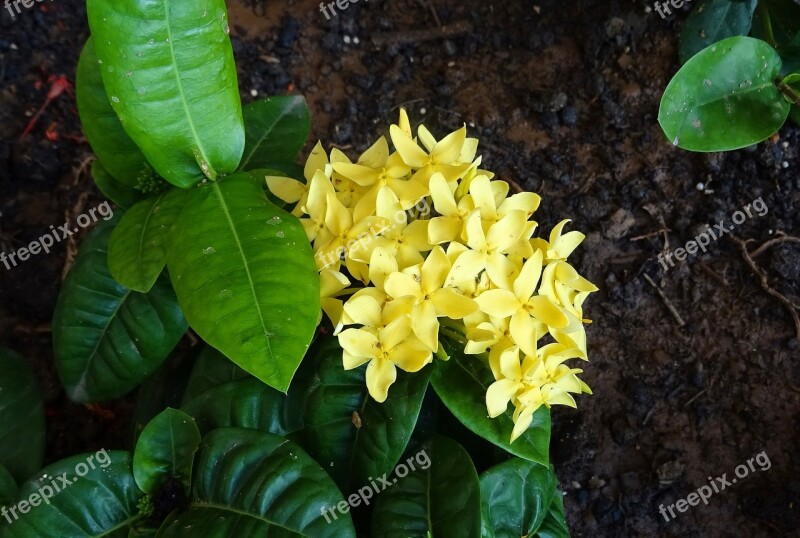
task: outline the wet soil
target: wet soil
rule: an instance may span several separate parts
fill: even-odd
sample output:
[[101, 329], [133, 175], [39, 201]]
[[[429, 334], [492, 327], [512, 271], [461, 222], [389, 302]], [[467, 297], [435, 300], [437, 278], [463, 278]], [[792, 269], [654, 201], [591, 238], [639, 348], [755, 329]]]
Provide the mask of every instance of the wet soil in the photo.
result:
[[[565, 491], [568, 520], [574, 536], [760, 537], [800, 535], [800, 344], [789, 308], [775, 294], [800, 305], [800, 243], [779, 238], [800, 234], [800, 129], [789, 125], [770, 141], [735, 153], [699, 155], [676, 150], [661, 134], [656, 118], [661, 91], [677, 68], [677, 36], [686, 11], [662, 19], [642, 2], [619, 1], [363, 0], [327, 20], [317, 0], [229, 1], [242, 99], [297, 92], [307, 96], [312, 114], [312, 137], [357, 155], [395, 120], [400, 106], [439, 135], [465, 124], [480, 139], [484, 165], [509, 182], [544, 196], [538, 219], [543, 232], [566, 216], [587, 235], [574, 264], [602, 289], [588, 303], [590, 358], [584, 376], [595, 395], [579, 399], [579, 409], [554, 411], [553, 458]], [[73, 96], [65, 92], [48, 105], [26, 139], [20, 137], [60, 74], [74, 82], [74, 68], [87, 31], [84, 4], [74, 0], [40, 3], [13, 18], [0, 11], [0, 250], [16, 249], [102, 199], [85, 172], [92, 153], [82, 136]], [[75, 245], [61, 244], [51, 255], [40, 255], [9, 272], [0, 266], [0, 343], [22, 352], [36, 365], [46, 398], [49, 418], [48, 461], [86, 450], [127, 447], [132, 398], [90, 409], [67, 402], [53, 369], [49, 325], [64, 267]], [[735, 212], [759, 208], [705, 250], [665, 270], [656, 256], [682, 246], [722, 220], [729, 229]], [[667, 522], [659, 512], [725, 473], [730, 482], [739, 466], [763, 451], [767, 459], [756, 460], [746, 476]], [[756, 269], [764, 274], [763, 284], [735, 241], [746, 241]]]

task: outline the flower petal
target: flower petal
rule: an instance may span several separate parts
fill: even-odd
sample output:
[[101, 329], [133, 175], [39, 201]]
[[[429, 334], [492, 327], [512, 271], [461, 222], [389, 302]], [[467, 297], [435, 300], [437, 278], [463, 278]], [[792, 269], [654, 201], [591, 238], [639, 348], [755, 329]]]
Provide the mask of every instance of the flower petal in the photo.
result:
[[536, 356], [537, 342], [539, 338], [535, 321], [531, 317], [526, 311], [518, 311], [512, 316], [509, 327], [511, 335], [515, 342], [521, 349], [523, 353], [529, 356]]
[[421, 301], [423, 295], [420, 285], [414, 278], [407, 274], [396, 272], [389, 275], [384, 282], [384, 288], [387, 294], [396, 299], [406, 296], [412, 296]]
[[558, 306], [557, 306], [548, 298], [544, 296], [534, 296], [527, 302], [532, 308], [531, 315], [535, 318], [551, 327], [558, 329], [567, 327], [570, 323], [569, 319]]
[[321, 143], [319, 140], [312, 150], [306, 162], [304, 170], [304, 175], [307, 181], [311, 181], [317, 171], [323, 171], [328, 162], [328, 157]]
[[307, 189], [307, 185], [291, 178], [279, 176], [267, 176], [266, 181], [269, 191], [280, 199], [288, 203], [294, 203], [298, 202]]
[[452, 319], [462, 319], [467, 316], [478, 310], [478, 306], [475, 301], [458, 293], [452, 288], [441, 288], [434, 292], [431, 299], [438, 316], [446, 316]]
[[376, 142], [359, 157], [358, 163], [367, 167], [375, 169], [379, 169], [384, 166], [389, 156], [389, 147], [385, 136], [381, 136]]
[[402, 343], [393, 349], [389, 354], [390, 360], [398, 367], [407, 372], [417, 372], [432, 362], [433, 355], [432, 351], [426, 348], [422, 343], [415, 339], [411, 339], [411, 341]]
[[515, 281], [513, 287], [514, 293], [520, 301], [525, 302], [532, 297], [542, 275], [542, 268], [543, 256], [541, 251], [536, 251], [531, 258], [525, 262], [519, 275]]
[[485, 291], [474, 300], [478, 303], [480, 310], [493, 317], [502, 318], [506, 318], [511, 316], [521, 308], [521, 304], [511, 291], [499, 289]]
[[397, 151], [401, 156], [405, 164], [413, 168], [418, 169], [424, 167], [430, 160], [428, 154], [423, 150], [395, 124], [390, 127], [390, 135], [393, 143]]
[[383, 325], [382, 314], [382, 305], [373, 297], [366, 295], [350, 298], [344, 306], [344, 311], [346, 311], [350, 319], [356, 324], [371, 327], [378, 327]]
[[488, 412], [490, 418], [495, 418], [501, 415], [506, 411], [508, 404], [516, 395], [521, 385], [519, 382], [509, 379], [504, 379], [492, 383], [487, 390], [486, 397], [486, 404]]
[[431, 157], [436, 163], [445, 164], [451, 164], [455, 163], [462, 151], [466, 140], [466, 124], [462, 128], [450, 134], [440, 141], [439, 141], [431, 152]]
[[358, 357], [368, 357], [373, 358], [378, 355], [379, 347], [378, 349], [379, 341], [377, 336], [373, 331], [366, 329], [347, 329], [339, 334], [339, 342], [343, 349], [352, 355]]
[[373, 399], [380, 403], [384, 402], [388, 396], [389, 387], [396, 381], [397, 374], [395, 365], [389, 360], [383, 357], [371, 360], [367, 368], [366, 375], [366, 381], [369, 392]]
[[435, 307], [431, 301], [424, 301], [414, 307], [411, 316], [413, 331], [423, 344], [432, 351], [438, 350], [438, 340], [439, 324]]

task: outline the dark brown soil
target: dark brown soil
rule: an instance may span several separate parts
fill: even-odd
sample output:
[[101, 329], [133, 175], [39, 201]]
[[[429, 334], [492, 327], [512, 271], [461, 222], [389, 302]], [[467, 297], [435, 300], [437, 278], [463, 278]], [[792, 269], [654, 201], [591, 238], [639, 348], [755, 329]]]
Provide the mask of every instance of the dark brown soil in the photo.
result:
[[[779, 234], [800, 235], [799, 130], [792, 125], [756, 148], [725, 154], [696, 155], [674, 149], [662, 135], [656, 119], [660, 93], [677, 67], [677, 36], [685, 10], [663, 20], [642, 2], [442, 0], [363, 0], [327, 22], [316, 0], [236, 0], [229, 5], [243, 99], [292, 92], [304, 93], [310, 103], [314, 137], [356, 154], [396, 119], [399, 105], [438, 134], [467, 123], [472, 136], [480, 137], [485, 168], [544, 197], [538, 216], [542, 231], [568, 216], [587, 236], [575, 264], [602, 289], [588, 304], [590, 356], [584, 376], [595, 396], [580, 398], [579, 409], [554, 412], [553, 456], [564, 490], [569, 522], [574, 536], [760, 537], [800, 535], [800, 347], [789, 308], [766, 292], [730, 235], [666, 272], [655, 257], [682, 245], [724, 218], [727, 228], [734, 213], [761, 196], [769, 213], [747, 219], [732, 232], [753, 250]], [[71, 215], [102, 201], [85, 172], [91, 151], [82, 138], [74, 97], [64, 93], [47, 107], [27, 139], [19, 138], [59, 74], [72, 81], [80, 48], [87, 35], [84, 6], [76, 0], [58, 0], [37, 5], [12, 19], [4, 9], [0, 18], [0, 251], [20, 247]], [[40, 255], [10, 272], [0, 265], [0, 344], [17, 349], [38, 366], [49, 413], [48, 460], [89, 449], [127, 447], [132, 399], [91, 410], [65, 400], [53, 368], [49, 324], [70, 245], [61, 245], [52, 255]], [[800, 242], [782, 242], [770, 246], [753, 259], [776, 292], [800, 304]], [[667, 523], [658, 508], [677, 502], [724, 472], [730, 481], [736, 467], [764, 450], [770, 461], [770, 470], [756, 471]], [[447, 38], [441, 26], [468, 25], [468, 32]]]

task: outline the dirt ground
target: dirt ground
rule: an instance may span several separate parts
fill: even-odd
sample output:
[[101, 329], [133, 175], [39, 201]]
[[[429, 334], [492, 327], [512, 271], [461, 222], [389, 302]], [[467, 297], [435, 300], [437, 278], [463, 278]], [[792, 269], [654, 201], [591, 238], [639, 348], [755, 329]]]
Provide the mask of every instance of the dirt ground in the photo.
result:
[[[787, 125], [775, 138], [754, 148], [727, 154], [691, 154], [671, 147], [656, 122], [660, 94], [677, 67], [677, 37], [685, 10], [663, 19], [640, 1], [363, 0], [327, 20], [315, 0], [230, 0], [229, 5], [242, 99], [297, 92], [306, 96], [311, 108], [313, 137], [356, 155], [395, 119], [400, 106], [439, 135], [467, 123], [471, 136], [480, 137], [484, 165], [506, 180], [544, 196], [538, 219], [543, 232], [567, 216], [587, 235], [574, 264], [602, 289], [587, 304], [590, 357], [584, 376], [595, 395], [580, 397], [578, 410], [554, 411], [553, 455], [574, 537], [622, 536], [719, 537], [800, 536], [800, 344], [788, 302], [800, 305], [800, 243], [781, 237], [800, 234], [799, 128]], [[86, 172], [91, 152], [82, 135], [73, 96], [65, 92], [47, 105], [27, 138], [20, 136], [60, 75], [73, 82], [78, 53], [88, 33], [83, 2], [71, 0], [37, 3], [14, 19], [3, 9], [0, 19], [0, 251], [19, 247], [102, 200]], [[9, 272], [0, 266], [0, 344], [16, 349], [36, 364], [46, 396], [49, 420], [48, 461], [89, 449], [127, 447], [133, 397], [92, 409], [68, 403], [53, 368], [49, 325], [64, 267], [76, 244], [62, 244], [51, 255], [40, 255]], [[701, 253], [665, 270], [655, 257], [678, 247], [722, 220], [729, 229], [735, 213], [760, 197], [769, 211], [753, 214]], [[763, 451], [771, 464], [755, 470], [667, 523], [658, 506], [672, 504], [725, 473], [729, 482], [738, 466]], [[738, 243], [747, 242], [752, 267]]]

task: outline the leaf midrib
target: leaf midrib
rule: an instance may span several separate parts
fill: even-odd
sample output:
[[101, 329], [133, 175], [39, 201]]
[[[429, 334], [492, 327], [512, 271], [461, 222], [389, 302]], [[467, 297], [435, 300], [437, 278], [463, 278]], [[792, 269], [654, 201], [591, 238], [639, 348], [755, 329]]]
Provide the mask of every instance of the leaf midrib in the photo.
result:
[[289, 115], [294, 106], [293, 106], [286, 110], [282, 110], [281, 112], [269, 126], [249, 153], [243, 160], [239, 167], [240, 170], [244, 170], [249, 163], [256, 152], [272, 132], [277, 124], [285, 117]]
[[310, 535], [301, 532], [290, 528], [275, 522], [261, 515], [256, 514], [237, 509], [229, 505], [206, 501], [195, 501], [190, 504], [190, 508], [210, 508], [233, 513], [262, 521], [272, 526], [283, 529], [299, 536], [306, 538], [311, 538]]

